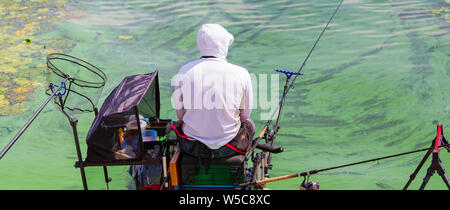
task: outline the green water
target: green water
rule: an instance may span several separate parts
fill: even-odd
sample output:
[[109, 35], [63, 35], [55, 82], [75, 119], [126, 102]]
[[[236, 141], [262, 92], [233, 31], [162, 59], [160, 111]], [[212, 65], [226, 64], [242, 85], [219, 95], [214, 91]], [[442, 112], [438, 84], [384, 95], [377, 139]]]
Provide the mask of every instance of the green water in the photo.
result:
[[[288, 96], [276, 144], [285, 148], [285, 152], [273, 156], [272, 177], [315, 169], [319, 169], [427, 147], [431, 144], [438, 123], [443, 123], [444, 136], [450, 128], [450, 100], [447, 94], [450, 87], [450, 47], [448, 3], [443, 0], [417, 1], [345, 0], [303, 70], [305, 75], [298, 79], [295, 87]], [[78, 8], [76, 17], [59, 22], [48, 31], [38, 35], [44, 39], [71, 39], [75, 44], [67, 53], [89, 61], [103, 69], [109, 78], [98, 107], [113, 88], [127, 75], [152, 72], [157, 68], [160, 72], [161, 117], [175, 119], [176, 115], [170, 104], [171, 89], [170, 79], [183, 64], [200, 56], [196, 44], [196, 33], [200, 25], [206, 23], [220, 23], [236, 37], [230, 49], [228, 62], [243, 66], [254, 75], [272, 73], [275, 67], [296, 72], [339, 1], [305, 1], [249, 1], [239, 0], [219, 2], [215, 1], [146, 1], [142, 0], [112, 1], [77, 1], [66, 4]], [[82, 189], [79, 170], [73, 167], [76, 155], [71, 128], [66, 118], [52, 106], [47, 107], [0, 162], [0, 189]], [[320, 183], [322, 189], [367, 189], [371, 190], [402, 189], [424, 154], [416, 154], [320, 173], [310, 178]], [[0, 146], [4, 147], [46, 98], [43, 87], [35, 91], [35, 96], [26, 104], [31, 108], [23, 114], [0, 117]], [[109, 167], [109, 173], [112, 178], [111, 189], [129, 189], [130, 178], [126, 173], [127, 167]], [[87, 167], [86, 171], [89, 189], [105, 189], [102, 167]], [[84, 158], [86, 147], [84, 139], [93, 119], [93, 114], [76, 115], [79, 120], [78, 128]], [[302, 179], [292, 179], [269, 184], [269, 189], [298, 189]], [[447, 189], [436, 173], [429, 182], [426, 189]], [[428, 161], [409, 189], [419, 189]], [[261, 110], [257, 109], [251, 114], [259, 130], [265, 122], [259, 118]], [[444, 169], [450, 170], [450, 154], [441, 151]]]

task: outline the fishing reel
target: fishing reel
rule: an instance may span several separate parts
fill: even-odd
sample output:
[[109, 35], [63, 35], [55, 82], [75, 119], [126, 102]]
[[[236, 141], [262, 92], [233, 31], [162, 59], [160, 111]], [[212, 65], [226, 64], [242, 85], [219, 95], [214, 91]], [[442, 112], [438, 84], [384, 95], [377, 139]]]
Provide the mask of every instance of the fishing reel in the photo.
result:
[[320, 186], [318, 182], [310, 181], [309, 180], [309, 176], [310, 178], [309, 174], [307, 177], [305, 176], [303, 181], [300, 186], [300, 190], [320, 190]]

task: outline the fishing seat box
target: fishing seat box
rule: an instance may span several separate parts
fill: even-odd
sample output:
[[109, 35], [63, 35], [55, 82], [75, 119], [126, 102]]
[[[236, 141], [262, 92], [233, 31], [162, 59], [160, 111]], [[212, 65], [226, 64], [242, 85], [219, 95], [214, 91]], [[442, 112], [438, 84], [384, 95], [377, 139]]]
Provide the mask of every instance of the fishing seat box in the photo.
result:
[[195, 157], [183, 152], [181, 152], [179, 161], [181, 186], [182, 189], [206, 189], [210, 188], [219, 189], [237, 189], [239, 184], [244, 182], [244, 163], [245, 155], [236, 155], [229, 157], [222, 158], [202, 159], [200, 162], [198, 157]]

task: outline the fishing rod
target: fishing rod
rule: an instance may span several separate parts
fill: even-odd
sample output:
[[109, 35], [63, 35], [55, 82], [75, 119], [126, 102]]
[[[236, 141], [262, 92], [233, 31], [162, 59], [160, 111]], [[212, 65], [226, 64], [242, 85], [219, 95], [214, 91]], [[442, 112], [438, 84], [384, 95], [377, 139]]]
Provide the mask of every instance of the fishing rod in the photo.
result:
[[[253, 140], [249, 151], [245, 157], [245, 160], [249, 160], [250, 156], [254, 156], [254, 150], [257, 148], [263, 150], [263, 156], [265, 156], [265, 152], [269, 152], [267, 159], [263, 160], [266, 157], [257, 156], [254, 161], [258, 162], [257, 166], [259, 167], [259, 162], [262, 160], [266, 162], [262, 164], [264, 174], [267, 174], [267, 170], [272, 168], [271, 161], [271, 157], [272, 153], [278, 153], [283, 151], [283, 147], [274, 148], [273, 145], [274, 145], [277, 133], [280, 127], [279, 124], [281, 117], [284, 104], [286, 97], [289, 91], [294, 85], [295, 81], [299, 75], [303, 75], [303, 73], [301, 72], [313, 51], [322, 37], [325, 31], [336, 14], [343, 2], [343, 0], [341, 0], [334, 11], [332, 15], [316, 40], [297, 72], [284, 71], [276, 69], [275, 71], [283, 73], [287, 76], [282, 97], [280, 101], [277, 105], [276, 109], [271, 115], [269, 119], [264, 126], [257, 137]], [[268, 129], [277, 111], [278, 111], [277, 119], [275, 124], [271, 130]], [[256, 169], [253, 165], [252, 172], [252, 180], [254, 180], [256, 176]], [[266, 144], [259, 144], [259, 141], [264, 138], [266, 139]], [[290, 81], [291, 76], [295, 77]]]
[[[286, 82], [284, 86], [283, 94], [275, 110], [271, 115], [257, 137], [253, 140], [250, 146], [249, 152], [245, 155], [245, 161], [249, 160], [251, 156], [252, 158], [253, 166], [248, 169], [250, 176], [246, 178], [245, 182], [253, 182], [262, 178], [269, 177], [268, 170], [272, 169], [271, 158], [273, 153], [279, 153], [284, 151], [283, 147], [274, 148], [276, 136], [280, 128], [279, 125], [286, 97], [289, 91], [294, 85], [295, 81], [299, 75], [303, 75], [302, 70], [304, 67], [310, 56], [320, 40], [342, 4], [343, 0], [341, 0], [313, 45], [297, 72], [292, 72], [275, 69], [275, 71], [286, 74]], [[269, 129], [269, 127], [272, 122], [278, 110], [278, 115], [273, 129]], [[265, 140], [265, 144], [260, 144], [259, 141], [264, 138]], [[255, 154], [255, 149], [257, 148], [263, 151]], [[291, 77], [295, 75], [292, 81], [290, 81]], [[257, 173], [258, 174], [263, 175], [257, 177]], [[266, 157], [266, 152], [269, 154]]]
[[[3, 158], [3, 157], [14, 144], [25, 131], [39, 114], [43, 110], [53, 97], [58, 96], [56, 95], [61, 96], [65, 94], [67, 89], [66, 90], [65, 82], [71, 77], [66, 76], [65, 79], [61, 84], [58, 90], [54, 91], [53, 90], [54, 86], [53, 83], [50, 83], [50, 89], [52, 93], [44, 102], [32, 116], [26, 123], [19, 131], [15, 136], [1, 152], [0, 155], [0, 159]], [[60, 92], [64, 86], [64, 93], [60, 93]]]
[[371, 162], [377, 161], [390, 158], [397, 157], [424, 151], [431, 151], [435, 149], [436, 148], [446, 147], [449, 152], [450, 152], [449, 148], [450, 144], [442, 144], [440, 145], [435, 147], [434, 144], [432, 147], [428, 148], [420, 149], [402, 153], [386, 156], [367, 160], [336, 166], [331, 167], [322, 169], [317, 169], [309, 171], [291, 174], [287, 175], [260, 180], [253, 182], [244, 183], [239, 185], [240, 187], [244, 187], [263, 184], [292, 178], [304, 176], [309, 176], [321, 172], [352, 166], [361, 164]]
[[[299, 75], [303, 75], [302, 74], [301, 72], [313, 51], [323, 35], [325, 31], [336, 14], [343, 2], [343, 0], [341, 0], [330, 18], [318, 37], [307, 55], [302, 64], [297, 72], [287, 72], [292, 74], [290, 75], [295, 75], [287, 88], [283, 93], [282, 99], [280, 101], [277, 106], [277, 110], [273, 112], [269, 119], [264, 126], [258, 136], [254, 141], [251, 152], [246, 156], [247, 160], [248, 158], [254, 149], [258, 146], [257, 142], [263, 138], [264, 134], [266, 134], [267, 130], [271, 123], [276, 112], [278, 111], [278, 117], [277, 124], [273, 127], [275, 128], [274, 133], [275, 135], [278, 130], [279, 119], [281, 115], [282, 107], [284, 103], [285, 98], [289, 91], [294, 85], [295, 81]], [[287, 84], [289, 81], [288, 79]]]

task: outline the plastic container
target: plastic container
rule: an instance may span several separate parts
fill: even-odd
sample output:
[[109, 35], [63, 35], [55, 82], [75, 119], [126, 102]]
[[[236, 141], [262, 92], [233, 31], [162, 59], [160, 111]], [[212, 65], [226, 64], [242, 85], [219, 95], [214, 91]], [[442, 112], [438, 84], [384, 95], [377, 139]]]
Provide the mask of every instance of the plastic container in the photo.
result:
[[145, 131], [144, 129], [142, 133], [143, 141], [144, 142], [157, 141], [157, 132], [156, 130], [146, 129]]

